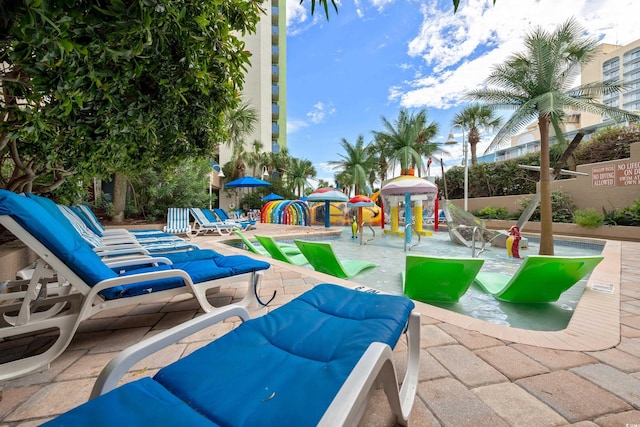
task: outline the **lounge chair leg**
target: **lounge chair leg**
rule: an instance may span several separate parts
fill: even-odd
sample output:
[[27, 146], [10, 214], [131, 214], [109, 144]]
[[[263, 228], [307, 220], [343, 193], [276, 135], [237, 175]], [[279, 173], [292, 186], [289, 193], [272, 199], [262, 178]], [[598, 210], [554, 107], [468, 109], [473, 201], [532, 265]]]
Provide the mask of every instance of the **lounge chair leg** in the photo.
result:
[[256, 308], [260, 306], [266, 307], [275, 297], [277, 292], [276, 290], [271, 297], [266, 303], [261, 300], [258, 294], [258, 286], [264, 274], [261, 270], [251, 275], [249, 281], [247, 291], [245, 296], [239, 304], [247, 308]]

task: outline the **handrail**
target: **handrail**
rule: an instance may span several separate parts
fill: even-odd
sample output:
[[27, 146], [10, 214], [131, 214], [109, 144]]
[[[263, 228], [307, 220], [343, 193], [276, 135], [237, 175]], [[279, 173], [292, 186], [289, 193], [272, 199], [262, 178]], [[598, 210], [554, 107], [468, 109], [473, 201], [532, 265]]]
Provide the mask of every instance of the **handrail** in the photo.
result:
[[[486, 250], [486, 243], [484, 239], [483, 232], [483, 228], [479, 226], [475, 226], [473, 229], [472, 234], [472, 258], [478, 257], [482, 253]], [[476, 239], [476, 231], [479, 231], [479, 235], [482, 242], [481, 250], [480, 251], [476, 253], [476, 243], [475, 245]]]
[[[413, 232], [414, 228], [414, 226], [413, 228], [414, 223], [413, 220], [411, 224], [409, 224], [405, 225], [405, 231], [404, 248], [404, 252], [407, 252], [407, 244], [406, 233], [408, 228], [411, 228], [411, 232]], [[409, 251], [414, 247], [418, 245], [421, 241], [421, 236], [416, 230], [416, 234], [418, 237], [418, 241], [410, 246], [409, 247]]]
[[375, 238], [375, 232], [374, 228], [370, 225], [363, 222], [360, 227], [364, 227], [366, 225], [372, 232], [372, 236], [370, 239], [364, 240], [360, 243], [362, 244], [366, 244], [366, 243], [374, 240]]

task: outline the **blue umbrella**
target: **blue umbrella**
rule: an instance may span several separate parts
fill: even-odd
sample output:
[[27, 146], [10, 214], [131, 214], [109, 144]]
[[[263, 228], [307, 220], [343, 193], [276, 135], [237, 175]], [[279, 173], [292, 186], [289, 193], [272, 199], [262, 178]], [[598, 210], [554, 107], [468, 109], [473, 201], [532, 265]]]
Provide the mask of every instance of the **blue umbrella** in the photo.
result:
[[225, 184], [224, 183], [225, 187], [235, 188], [248, 187], [254, 187], [269, 186], [272, 184], [270, 183], [254, 177], [246, 176], [241, 178], [237, 179]]
[[263, 197], [261, 200], [264, 201], [282, 200], [285, 198], [281, 196], [274, 193], [270, 193], [269, 195]]

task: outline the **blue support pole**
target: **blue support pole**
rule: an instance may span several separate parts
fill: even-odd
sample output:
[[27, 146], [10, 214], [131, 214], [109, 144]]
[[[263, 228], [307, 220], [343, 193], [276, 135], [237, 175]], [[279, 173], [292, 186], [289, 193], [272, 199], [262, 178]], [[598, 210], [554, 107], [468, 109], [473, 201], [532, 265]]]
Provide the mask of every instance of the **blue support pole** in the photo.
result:
[[328, 228], [330, 227], [330, 202], [331, 201], [327, 200], [325, 202], [325, 227]]
[[405, 238], [407, 245], [411, 245], [412, 238], [411, 233], [412, 235], [411, 210], [411, 197], [410, 193], [405, 193], [405, 226], [409, 225], [405, 229]]

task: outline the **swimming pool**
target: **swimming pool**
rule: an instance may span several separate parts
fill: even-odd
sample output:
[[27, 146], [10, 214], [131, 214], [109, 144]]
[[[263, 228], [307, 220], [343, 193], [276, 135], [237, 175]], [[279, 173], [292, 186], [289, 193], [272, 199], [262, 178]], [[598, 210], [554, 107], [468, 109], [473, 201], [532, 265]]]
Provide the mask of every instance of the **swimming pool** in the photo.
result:
[[[557, 302], [545, 304], [517, 304], [498, 301], [490, 295], [485, 293], [473, 284], [458, 303], [429, 303], [440, 307], [494, 323], [527, 329], [551, 331], [565, 329], [585, 287], [586, 279], [584, 279], [563, 294]], [[330, 240], [337, 255], [343, 259], [357, 259], [375, 262], [378, 267], [364, 271], [350, 280], [372, 288], [395, 294], [402, 294], [401, 273], [405, 267], [404, 238], [381, 234], [381, 229], [375, 229], [376, 238], [365, 245], [360, 245], [357, 239], [351, 239], [351, 230], [345, 226], [342, 233], [337, 237]], [[409, 253], [446, 257], [471, 257], [471, 249], [451, 243], [447, 231], [440, 231], [429, 237], [422, 237], [421, 242]], [[521, 260], [507, 258], [506, 249], [488, 246], [486, 250], [479, 256], [486, 260], [481, 271], [496, 271], [512, 275], [519, 268]], [[590, 243], [557, 241], [555, 245], [555, 254], [561, 256], [596, 255], [602, 251], [603, 245]], [[520, 256], [538, 253], [539, 245], [537, 239], [529, 238], [529, 248], [520, 250]], [[364, 239], [371, 238], [371, 230], [366, 230]], [[413, 244], [418, 240], [414, 235]], [[327, 238], [319, 238], [315, 240], [327, 240]]]

